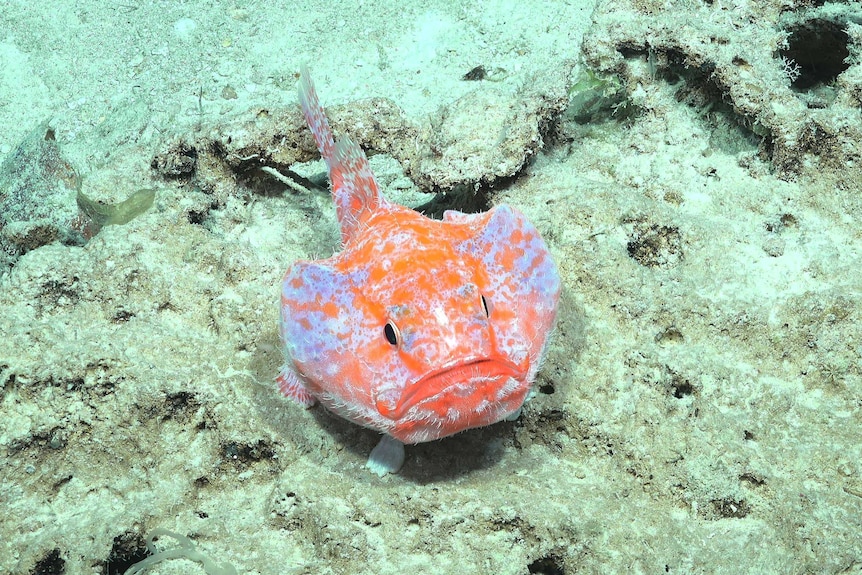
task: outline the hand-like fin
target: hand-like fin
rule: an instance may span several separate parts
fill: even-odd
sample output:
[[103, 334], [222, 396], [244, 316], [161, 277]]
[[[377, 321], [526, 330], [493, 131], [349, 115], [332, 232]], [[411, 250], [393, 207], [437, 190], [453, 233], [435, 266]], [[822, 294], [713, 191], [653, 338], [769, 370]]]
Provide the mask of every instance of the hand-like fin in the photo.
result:
[[287, 366], [284, 366], [279, 374], [276, 378], [277, 385], [282, 394], [305, 407], [311, 407], [315, 405], [316, 400], [308, 391], [297, 375]]
[[404, 444], [388, 435], [383, 435], [377, 446], [373, 449], [365, 466], [374, 473], [381, 477], [389, 473], [393, 474], [398, 472], [402, 466], [405, 459]]

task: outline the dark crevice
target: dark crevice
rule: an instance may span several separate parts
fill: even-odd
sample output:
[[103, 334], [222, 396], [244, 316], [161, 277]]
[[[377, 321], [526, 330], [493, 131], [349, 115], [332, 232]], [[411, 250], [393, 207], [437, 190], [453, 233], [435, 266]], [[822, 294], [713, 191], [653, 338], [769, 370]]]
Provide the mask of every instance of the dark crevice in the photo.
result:
[[792, 87], [798, 90], [808, 90], [817, 86], [829, 84], [850, 66], [847, 61], [849, 54], [848, 44], [849, 38], [842, 24], [824, 19], [813, 19], [788, 28], [787, 48], [778, 51], [791, 82]]

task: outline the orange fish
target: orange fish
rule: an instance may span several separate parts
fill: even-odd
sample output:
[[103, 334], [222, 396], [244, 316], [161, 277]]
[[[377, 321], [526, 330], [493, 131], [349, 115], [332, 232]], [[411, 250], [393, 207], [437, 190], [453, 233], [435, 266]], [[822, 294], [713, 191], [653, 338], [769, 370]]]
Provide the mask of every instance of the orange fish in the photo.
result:
[[411, 209], [389, 202], [381, 193], [363, 150], [347, 135], [335, 141], [307, 70], [301, 71], [299, 97], [303, 111], [328, 170], [342, 238], [342, 250], [328, 259], [295, 262], [284, 277], [281, 295], [280, 336], [284, 346], [285, 364], [276, 380], [283, 394], [308, 407], [317, 401], [339, 416], [384, 434], [372, 452], [367, 466], [380, 475], [399, 470], [404, 460], [404, 445], [429, 441], [517, 416], [528, 395], [543, 357], [556, 318], [560, 289], [559, 272], [538, 230], [518, 211], [504, 204], [478, 215], [447, 211], [442, 221], [430, 219]]

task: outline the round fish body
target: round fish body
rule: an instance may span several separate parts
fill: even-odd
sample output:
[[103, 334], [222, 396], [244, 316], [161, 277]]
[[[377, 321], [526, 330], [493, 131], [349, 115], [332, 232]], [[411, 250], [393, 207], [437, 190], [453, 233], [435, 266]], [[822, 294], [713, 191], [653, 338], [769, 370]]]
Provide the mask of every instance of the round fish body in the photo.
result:
[[390, 202], [381, 194], [363, 151], [349, 138], [334, 140], [308, 74], [304, 70], [300, 80], [300, 103], [329, 171], [334, 201], [342, 232], [342, 250], [328, 259], [295, 262], [284, 276], [281, 295], [280, 335], [284, 346], [285, 365], [277, 379], [282, 392], [307, 407], [318, 401], [338, 415], [397, 440], [398, 454], [384, 440], [375, 451], [385, 448], [386, 472], [401, 466], [404, 444], [430, 441], [471, 428], [492, 424], [517, 412], [526, 399], [541, 364], [556, 317], [560, 291], [560, 276], [549, 250], [534, 226], [518, 210], [502, 204], [478, 215], [447, 211], [442, 221], [432, 219]]
[[475, 216], [448, 212], [443, 221], [435, 221], [400, 206], [388, 206], [369, 220], [366, 229], [331, 259], [296, 263], [285, 277], [282, 292], [282, 336], [289, 360], [309, 394], [335, 413], [409, 444], [428, 441], [504, 419], [521, 407], [534, 381], [555, 316], [560, 285], [555, 265], [538, 233], [520, 213], [505, 205]]

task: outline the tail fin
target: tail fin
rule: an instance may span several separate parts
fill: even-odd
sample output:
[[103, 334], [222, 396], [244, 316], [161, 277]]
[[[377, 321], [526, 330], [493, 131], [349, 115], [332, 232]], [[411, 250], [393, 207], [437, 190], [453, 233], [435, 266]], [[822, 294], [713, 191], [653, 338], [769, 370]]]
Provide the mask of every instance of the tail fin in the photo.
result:
[[327, 164], [337, 216], [341, 227], [342, 243], [347, 243], [357, 232], [361, 226], [374, 212], [388, 204], [387, 200], [382, 196], [365, 154], [356, 142], [347, 135], [335, 142], [332, 133], [307, 69], [303, 66], [299, 83], [299, 99], [304, 115], [323, 158]]
[[322, 157], [330, 170], [335, 146], [333, 136], [325, 114], [321, 106], [313, 83], [310, 77], [307, 67], [303, 66], [301, 70], [298, 89], [301, 108]]

